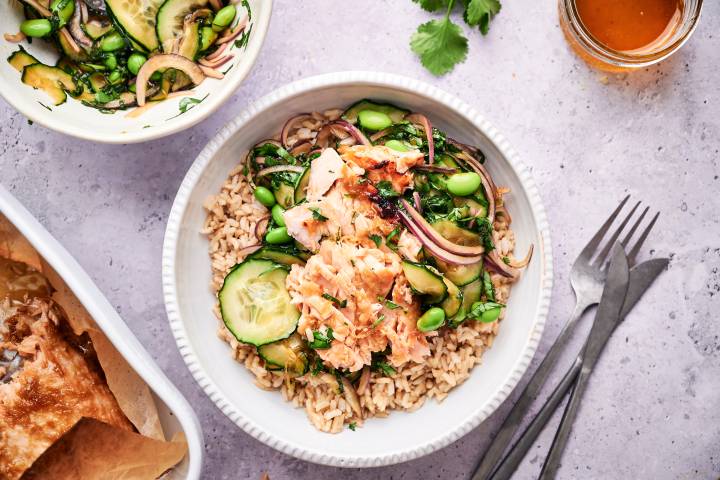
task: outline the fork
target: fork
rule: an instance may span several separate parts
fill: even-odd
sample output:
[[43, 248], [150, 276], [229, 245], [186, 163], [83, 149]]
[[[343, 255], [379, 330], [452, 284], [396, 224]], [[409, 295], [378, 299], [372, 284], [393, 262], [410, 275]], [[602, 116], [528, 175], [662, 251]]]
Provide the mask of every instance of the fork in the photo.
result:
[[[584, 312], [590, 307], [599, 303], [605, 281], [607, 261], [613, 244], [617, 241], [642, 203], [638, 201], [608, 239], [605, 247], [600, 250], [601, 244], [609, 232], [611, 227], [630, 198], [629, 194], [624, 198], [583, 249], [571, 267], [570, 280], [576, 299], [576, 305], [570, 318], [563, 327], [556, 340], [522, 392], [519, 398], [504, 421], [473, 475], [471, 480], [485, 480], [489, 478], [500, 461], [504, 452], [510, 444], [523, 419], [545, 383], [550, 373], [557, 364], [560, 356], [567, 346]], [[656, 213], [633, 246], [628, 251], [627, 246], [650, 209], [646, 207], [619, 243], [626, 249], [629, 264], [633, 265], [636, 257], [657, 220], [660, 212]]]

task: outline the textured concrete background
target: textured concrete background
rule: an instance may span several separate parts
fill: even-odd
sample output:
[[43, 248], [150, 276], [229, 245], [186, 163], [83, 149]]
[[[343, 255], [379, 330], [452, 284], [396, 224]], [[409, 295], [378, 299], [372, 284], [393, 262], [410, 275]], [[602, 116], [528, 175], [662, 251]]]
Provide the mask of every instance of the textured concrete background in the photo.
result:
[[[182, 362], [168, 328], [161, 295], [160, 260], [164, 226], [176, 190], [196, 154], [215, 133], [250, 102], [289, 81], [319, 73], [352, 69], [372, 69], [403, 74], [431, 82], [471, 103], [504, 133], [533, 171], [550, 217], [557, 276], [549, 323], [538, 356], [543, 354], [572, 309], [573, 299], [568, 280], [569, 264], [618, 200], [629, 192], [663, 214], [641, 257], [672, 256], [671, 266], [610, 342], [594, 376], [565, 457], [561, 478], [606, 479], [717, 479], [720, 474], [720, 40], [720, 3], [706, 2], [703, 18], [695, 35], [679, 54], [657, 66], [631, 75], [611, 76], [605, 81], [570, 52], [561, 36], [554, 2], [506, 1], [487, 38], [472, 33], [469, 60], [448, 76], [437, 80], [424, 71], [406, 46], [412, 31], [429, 17], [408, 0], [348, 2], [278, 0], [267, 40], [253, 72], [231, 101], [204, 123], [183, 133], [142, 145], [105, 146], [72, 139], [29, 123], [0, 100], [0, 179], [81, 262], [165, 371], [194, 405], [204, 428], [206, 443], [205, 479], [256, 479], [266, 470], [273, 479], [465, 479], [510, 405], [510, 401], [479, 428], [446, 449], [413, 462], [375, 470], [343, 470], [304, 463], [268, 448], [232, 425], [198, 388]], [[535, 478], [553, 434], [545, 432], [515, 478]]]

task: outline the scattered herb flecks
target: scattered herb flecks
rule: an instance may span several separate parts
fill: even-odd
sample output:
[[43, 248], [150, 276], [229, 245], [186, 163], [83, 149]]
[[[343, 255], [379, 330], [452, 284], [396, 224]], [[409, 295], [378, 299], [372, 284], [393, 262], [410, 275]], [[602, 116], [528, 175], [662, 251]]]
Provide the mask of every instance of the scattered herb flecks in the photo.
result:
[[382, 313], [372, 325], [371, 328], [375, 328], [376, 327], [385, 319], [385, 315], [383, 314]]
[[396, 369], [395, 369], [385, 361], [377, 361], [372, 364], [371, 368], [377, 371], [381, 371], [385, 376], [392, 376], [397, 373]]
[[348, 424], [348, 428], [352, 431], [356, 431], [357, 426], [356, 422], [351, 422]]
[[401, 308], [400, 305], [399, 305], [388, 299], [378, 296], [378, 301], [386, 306], [388, 309], [393, 310], [400, 308]]
[[401, 195], [394, 190], [391, 181], [384, 180], [379, 182], [374, 186], [377, 188], [379, 196], [386, 198], [393, 198], [398, 197]]
[[180, 101], [178, 105], [179, 113], [174, 116], [169, 118], [168, 120], [175, 118], [185, 113], [193, 108], [198, 104], [205, 100], [209, 95], [208, 92], [203, 98], [199, 99], [191, 97], [183, 97]]
[[324, 216], [320, 211], [321, 210], [317, 207], [313, 207], [308, 209], [312, 212], [312, 215], [313, 219], [320, 222], [324, 222], [328, 220], [328, 217]]
[[340, 308], [345, 308], [347, 305], [347, 299], [342, 300], [342, 301], [335, 297], [327, 293], [322, 293], [322, 297], [330, 301]]
[[382, 237], [376, 234], [372, 234], [368, 236], [375, 244], [378, 248], [381, 246], [382, 242]]
[[313, 331], [313, 341], [309, 342], [309, 346], [314, 349], [327, 349], [331, 347], [332, 340], [334, 339], [333, 335], [332, 328], [328, 327], [325, 334], [319, 331]]

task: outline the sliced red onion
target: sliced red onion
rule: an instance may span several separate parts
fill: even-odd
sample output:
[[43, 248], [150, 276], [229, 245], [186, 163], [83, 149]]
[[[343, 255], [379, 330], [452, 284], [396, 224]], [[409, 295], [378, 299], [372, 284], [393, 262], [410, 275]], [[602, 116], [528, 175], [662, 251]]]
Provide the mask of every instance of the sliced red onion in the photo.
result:
[[431, 172], [448, 174], [452, 174], [457, 172], [457, 168], [447, 167], [443, 167], [436, 165], [430, 165], [422, 164], [414, 167], [415, 170], [427, 171]]
[[347, 121], [339, 120], [325, 125], [318, 133], [315, 139], [315, 145], [316, 145], [323, 149], [328, 147], [330, 135], [333, 135], [333, 128], [339, 128], [346, 132], [358, 143], [365, 145], [370, 145], [369, 141], [361, 131]]
[[261, 241], [266, 232], [268, 224], [271, 216], [267, 215], [257, 221], [254, 231], [256, 238]]
[[534, 244], [531, 244], [525, 258], [519, 261], [510, 261], [507, 265], [513, 268], [520, 269], [526, 267], [531, 261], [534, 249]]
[[244, 31], [247, 26], [248, 20], [248, 15], [246, 11], [244, 11], [244, 17], [240, 19], [234, 27], [230, 31], [230, 32], [216, 41], [217, 44], [221, 44], [229, 42], [233, 40], [237, 37]]
[[415, 207], [419, 213], [422, 213], [421, 199], [419, 193], [420, 192], [414, 191], [413, 194], [413, 199]]
[[[91, 49], [93, 42], [85, 33], [81, 27], [82, 17], [82, 9], [76, 6], [74, 9], [72, 17], [69, 26], [70, 32], [72, 36], [77, 42], [81, 46], [85, 49]], [[84, 5], [84, 1], [79, 2]]]
[[44, 17], [50, 17], [52, 16], [52, 12], [42, 5], [35, 0], [23, 0], [23, 2], [27, 4], [35, 10], [41, 15]]
[[174, 68], [183, 72], [188, 76], [194, 85], [200, 84], [205, 78], [205, 74], [201, 68], [197, 64], [182, 56], [173, 54], [160, 54], [151, 57], [143, 64], [138, 73], [136, 81], [137, 97], [137, 103], [141, 106], [145, 105], [147, 90], [147, 84], [150, 77], [154, 72], [160, 69]]
[[222, 4], [220, 0], [209, 0], [209, 2], [214, 10], [217, 11], [218, 11], [223, 8]]
[[277, 165], [265, 168], [259, 171], [255, 176], [260, 177], [265, 176], [274, 173], [288, 171], [296, 173], [301, 173], [304, 171], [304, 167], [300, 166], [292, 165]]
[[224, 51], [228, 46], [228, 42], [221, 45], [213, 52], [205, 57], [204, 58], [210, 61], [211, 61], [221, 56]]
[[512, 218], [507, 210], [504, 205], [497, 205], [495, 211], [497, 217], [499, 215], [504, 217], [509, 226], [512, 222]]
[[389, 134], [391, 130], [390, 128], [387, 128], [376, 133], [369, 137], [372, 142], [375, 142], [380, 139]]
[[14, 34], [6, 33], [3, 35], [5, 40], [12, 43], [18, 43], [26, 39], [27, 38], [25, 34], [21, 32], [19, 32]]
[[310, 152], [312, 148], [312, 143], [308, 141], [302, 141], [304, 142], [300, 142], [293, 147], [291, 151], [290, 150], [291, 155], [296, 156], [301, 154], [305, 154]]
[[475, 158], [466, 154], [464, 155], [459, 155], [455, 157], [463, 162], [480, 176], [483, 187], [485, 191], [488, 204], [487, 212], [487, 217], [490, 222], [494, 222], [496, 210], [497, 189], [488, 172], [482, 164]]
[[414, 222], [406, 212], [399, 211], [399, 215], [402, 221], [432, 255], [447, 263], [457, 265], [471, 265], [477, 263], [482, 259], [482, 255], [472, 256], [461, 256], [450, 252], [439, 246], [435, 243], [426, 235], [425, 230], [421, 228], [418, 224]]
[[283, 146], [287, 149], [292, 148], [293, 145], [288, 145], [288, 138], [291, 130], [299, 123], [301, 123], [307, 120], [312, 120], [313, 118], [311, 114], [307, 113], [303, 113], [292, 117], [288, 120], [287, 120], [282, 129], [281, 134], [281, 141]]
[[198, 65], [199, 68], [205, 76], [211, 78], [220, 79], [224, 78], [224, 74], [212, 68], [201, 65]]
[[332, 124], [338, 126], [347, 132], [356, 139], [357, 142], [363, 145], [371, 145], [371, 143], [361, 131], [356, 127], [350, 123], [344, 120], [337, 120]]
[[199, 59], [198, 62], [201, 66], [204, 66], [210, 68], [216, 68], [223, 65], [233, 58], [231, 55], [226, 55], [221, 57], [216, 58], [211, 61], [204, 58]]
[[245, 247], [240, 250], [235, 254], [239, 258], [243, 258], [243, 259], [259, 250], [262, 246], [261, 244], [257, 244], [246, 247]]
[[447, 138], [447, 143], [451, 144], [472, 158], [474, 158], [482, 163], [484, 160], [484, 155], [478, 148], [458, 141], [451, 138]]
[[401, 203], [406, 210], [410, 218], [413, 220], [429, 239], [443, 249], [456, 255], [468, 257], [475, 257], [483, 254], [484, 250], [483, 246], [469, 246], [459, 245], [449, 241], [441, 235], [424, 219], [420, 213], [416, 210], [405, 200], [401, 198]]
[[428, 163], [432, 165], [434, 162], [434, 157], [435, 153], [432, 126], [428, 118], [424, 115], [417, 113], [413, 113], [405, 118], [412, 123], [419, 123], [423, 128], [425, 132], [428, 146]]
[[497, 250], [492, 250], [486, 257], [486, 264], [494, 270], [506, 277], [514, 280], [518, 278], [520, 274], [519, 270], [505, 263], [499, 256]]
[[84, 1], [80, 1], [79, 3], [78, 1], [80, 8], [80, 19], [82, 23], [86, 23], [88, 21], [89, 17], [88, 9], [87, 5]]

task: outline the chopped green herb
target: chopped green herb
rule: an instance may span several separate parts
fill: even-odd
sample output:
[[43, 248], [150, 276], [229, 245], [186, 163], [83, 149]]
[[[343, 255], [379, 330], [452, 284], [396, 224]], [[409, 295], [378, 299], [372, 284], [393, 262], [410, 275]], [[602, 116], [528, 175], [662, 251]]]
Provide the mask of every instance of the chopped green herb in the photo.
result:
[[52, 108], [51, 108], [43, 103], [39, 101], [36, 103], [38, 103], [43, 107], [47, 109], [48, 111], [52, 111]]
[[377, 299], [379, 302], [384, 304], [388, 309], [393, 310], [397, 309], [402, 307], [388, 299], [378, 296]]
[[313, 331], [313, 341], [309, 342], [309, 346], [314, 349], [327, 349], [331, 347], [332, 340], [334, 339], [333, 335], [332, 328], [328, 327], [325, 334], [319, 331]]
[[492, 237], [492, 225], [487, 218], [478, 218], [477, 223], [475, 228], [481, 238], [483, 246], [486, 252], [490, 252], [495, 248]]
[[326, 371], [326, 368], [321, 358], [319, 357], [315, 357], [315, 359], [311, 369], [311, 375], [316, 376], [320, 373]]
[[483, 270], [483, 291], [487, 300], [491, 302], [496, 302], [495, 291], [494, 286], [491, 280], [490, 274], [487, 270]]
[[391, 376], [396, 375], [397, 371], [385, 361], [377, 361], [372, 364], [371, 368], [377, 371], [381, 371], [385, 376]]
[[352, 431], [356, 431], [357, 426], [356, 422], [351, 422], [348, 424], [348, 428]]
[[394, 190], [391, 181], [384, 180], [379, 182], [374, 186], [377, 188], [379, 195], [385, 198], [393, 198], [398, 197], [401, 195]]
[[398, 235], [398, 234], [401, 230], [401, 228], [402, 227], [398, 226], [390, 232], [386, 238], [386, 242], [390, 243], [393, 238]]
[[374, 234], [370, 234], [369, 237], [376, 245], [376, 247], [380, 247], [382, 243], [382, 237], [379, 237], [381, 236]]
[[342, 373], [340, 370], [334, 369], [333, 372], [336, 378], [338, 386], [338, 393], [341, 394], [344, 392], [344, 386], [342, 380]]
[[322, 222], [328, 221], [328, 217], [325, 216], [321, 214], [320, 209], [316, 207], [309, 208], [309, 209], [312, 213], [312, 215], [313, 219]]
[[385, 319], [385, 315], [383, 314], [381, 314], [376, 321], [372, 324], [371, 328], [375, 328], [377, 326]]
[[327, 293], [322, 293], [322, 297], [332, 302], [337, 306], [340, 308], [345, 308], [347, 305], [347, 301], [346, 299], [342, 300], [342, 301], [331, 295]]
[[508, 256], [503, 256], [502, 259], [505, 264], [508, 265], [510, 264], [510, 260]]

